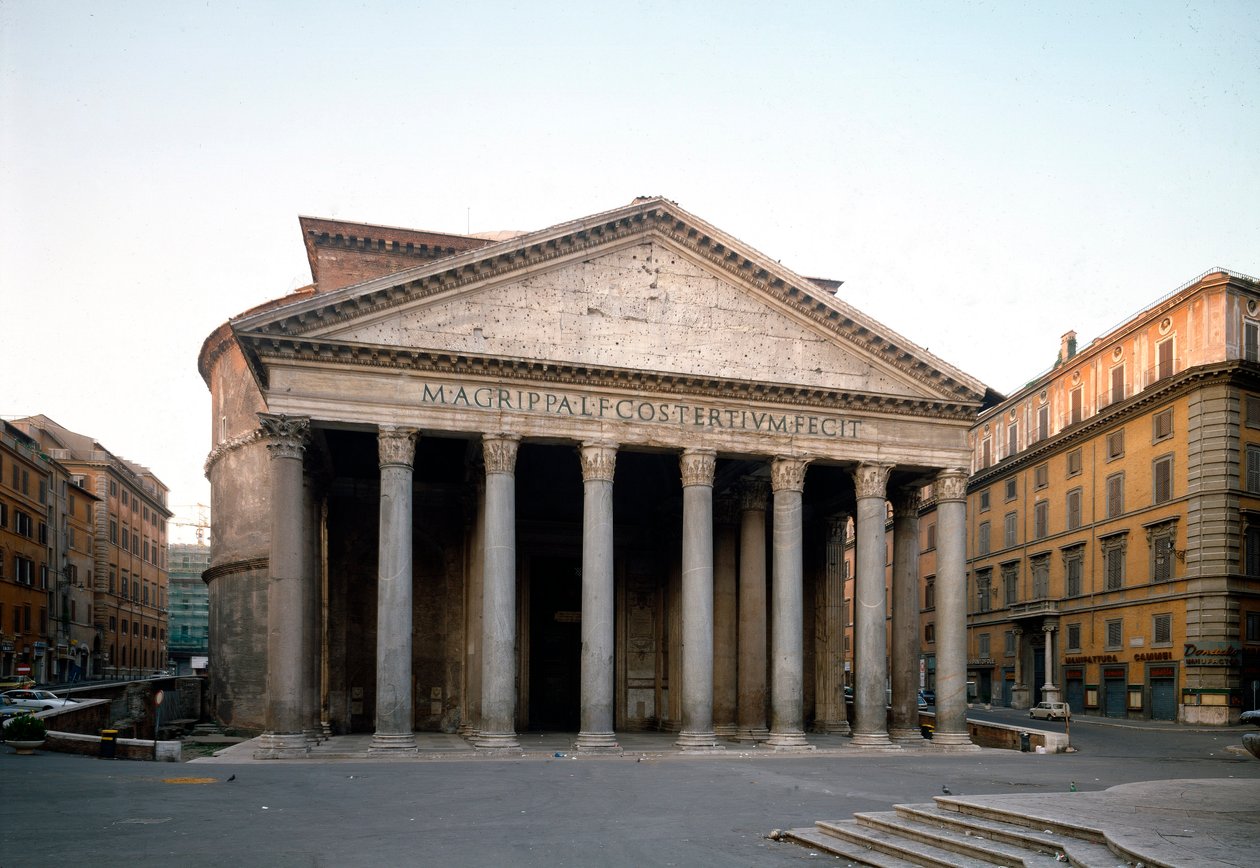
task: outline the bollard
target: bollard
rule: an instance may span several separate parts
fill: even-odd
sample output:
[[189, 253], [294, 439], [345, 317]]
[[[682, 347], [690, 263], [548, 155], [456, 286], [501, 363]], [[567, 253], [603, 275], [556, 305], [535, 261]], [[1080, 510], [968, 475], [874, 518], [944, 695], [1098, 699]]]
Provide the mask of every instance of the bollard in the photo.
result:
[[106, 759], [115, 759], [117, 744], [116, 740], [118, 731], [114, 729], [103, 729], [100, 733], [100, 749], [99, 758]]
[[1020, 748], [1021, 752], [1029, 752], [1031, 748], [1030, 743], [1030, 733], [1025, 731], [1020, 733]]

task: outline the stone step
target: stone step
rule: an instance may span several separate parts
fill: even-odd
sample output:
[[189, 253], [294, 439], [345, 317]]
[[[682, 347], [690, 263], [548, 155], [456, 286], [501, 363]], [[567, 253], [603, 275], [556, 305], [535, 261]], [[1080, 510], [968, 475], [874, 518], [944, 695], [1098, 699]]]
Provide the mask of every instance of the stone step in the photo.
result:
[[1055, 834], [1079, 839], [1105, 845], [1106, 841], [1105, 836], [1100, 830], [1085, 828], [1067, 821], [1060, 821], [1050, 817], [1030, 817], [1015, 810], [969, 802], [965, 797], [947, 796], [935, 796], [934, 801], [937, 806], [947, 811], [952, 811], [974, 817], [978, 817], [1033, 829], [1050, 830]]
[[893, 806], [899, 814], [926, 824], [940, 824], [962, 831], [1035, 850], [1064, 852], [1072, 864], [1086, 868], [1114, 868], [1123, 861], [1105, 845], [1071, 835], [1056, 833], [1042, 825], [1036, 828], [945, 809], [934, 803], [901, 805]]
[[854, 819], [834, 822], [818, 820], [815, 825], [819, 830], [851, 844], [872, 849], [893, 856], [922, 868], [974, 868], [979, 860], [955, 852], [863, 824]]
[[1061, 864], [1056, 857], [1063, 851], [1039, 842], [1030, 842], [1028, 846], [997, 840], [992, 836], [931, 822], [926, 823], [894, 811], [855, 814], [855, 819], [859, 825], [962, 856], [971, 864], [982, 862], [1003, 866], [1015, 866], [1022, 865], [1026, 868], [1047, 868]]
[[781, 839], [845, 859], [849, 863], [877, 868], [918, 868], [920, 863], [910, 861], [836, 837], [815, 827], [807, 827], [784, 831]]

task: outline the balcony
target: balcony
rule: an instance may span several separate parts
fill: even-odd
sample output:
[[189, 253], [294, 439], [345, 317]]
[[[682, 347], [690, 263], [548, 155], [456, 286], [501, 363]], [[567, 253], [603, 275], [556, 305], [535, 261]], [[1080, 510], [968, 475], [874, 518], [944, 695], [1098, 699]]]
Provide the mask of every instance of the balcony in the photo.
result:
[[1010, 616], [1016, 618], [1041, 617], [1047, 615], [1058, 615], [1057, 601], [1050, 599], [1040, 599], [1021, 603], [1012, 604], [1009, 608]]

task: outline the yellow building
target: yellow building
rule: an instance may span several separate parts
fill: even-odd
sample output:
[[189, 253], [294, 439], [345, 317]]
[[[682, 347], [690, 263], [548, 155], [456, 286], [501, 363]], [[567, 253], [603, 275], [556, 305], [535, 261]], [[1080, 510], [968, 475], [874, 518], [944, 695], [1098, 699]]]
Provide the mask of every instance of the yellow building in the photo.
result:
[[52, 472], [51, 462], [42, 457], [34, 440], [8, 422], [0, 422], [0, 676], [27, 675], [39, 681], [49, 680], [53, 673], [50, 651], [48, 597], [50, 585], [51, 535], [48, 519]]
[[[79, 582], [91, 583], [92, 652], [85, 665], [92, 675], [129, 677], [167, 669], [168, 620], [167, 523], [172, 514], [166, 505], [167, 488], [149, 469], [114, 455], [90, 437], [66, 429], [45, 416], [31, 416], [12, 423], [37, 441], [48, 456], [68, 468], [73, 485], [90, 493], [93, 549], [89, 576], [82, 575], [81, 551], [68, 550], [65, 566], [75, 581], [63, 583], [56, 605], [74, 609], [62, 620], [67, 654], [82, 641], [72, 625], [81, 618], [76, 602]], [[81, 527], [88, 501], [74, 500], [77, 519], [66, 528]]]
[[[976, 701], [1023, 708], [1042, 699], [1064, 697], [1076, 713], [1220, 724], [1235, 723], [1241, 710], [1255, 708], [1260, 655], [1260, 282], [1217, 269], [1180, 288], [1078, 351], [1074, 333], [1065, 334], [1055, 367], [980, 415], [971, 433], [973, 463], [968, 490], [968, 679]], [[925, 546], [920, 575], [930, 578], [930, 546]], [[929, 535], [932, 522], [930, 506], [921, 523]], [[932, 649], [925, 636], [922, 652], [930, 659]]]

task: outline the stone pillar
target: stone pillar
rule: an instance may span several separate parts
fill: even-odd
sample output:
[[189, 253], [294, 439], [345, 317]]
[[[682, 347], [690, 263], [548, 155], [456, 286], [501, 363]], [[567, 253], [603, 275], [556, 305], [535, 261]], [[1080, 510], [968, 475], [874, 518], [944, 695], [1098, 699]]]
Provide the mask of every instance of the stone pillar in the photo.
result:
[[770, 734], [764, 746], [781, 751], [813, 750], [813, 746], [806, 741], [803, 728], [803, 518], [802, 496], [807, 460], [779, 457], [771, 463], [774, 519], [773, 523], [772, 578], [773, 596], [771, 642], [771, 711]]
[[1045, 624], [1042, 628], [1045, 635], [1044, 664], [1046, 681], [1042, 688], [1042, 701], [1060, 701], [1060, 690], [1055, 684], [1053, 664], [1054, 664], [1053, 637], [1057, 626], [1053, 624]]
[[380, 511], [378, 551], [376, 687], [375, 731], [368, 753], [391, 753], [415, 750], [412, 662], [413, 564], [413, 465], [417, 433], [415, 429], [383, 425], [378, 430], [380, 481]]
[[1015, 643], [1014, 684], [1012, 689], [1011, 708], [1022, 709], [1030, 707], [1029, 698], [1029, 692], [1023, 678], [1025, 645], [1023, 639], [1024, 630], [1016, 626], [1013, 631]]
[[891, 467], [887, 464], [863, 463], [854, 472], [856, 502], [855, 623], [854, 627], [856, 668], [854, 693], [855, 707], [852, 745], [859, 747], [894, 747], [888, 735], [886, 704], [888, 675], [887, 644], [886, 543], [886, 487]]
[[680, 460], [683, 489], [682, 616], [683, 659], [682, 664], [682, 727], [676, 745], [685, 752], [708, 752], [722, 749], [716, 738], [712, 721], [713, 683], [713, 507], [712, 502], [715, 453], [712, 449], [688, 448], [683, 453]]
[[325, 735], [321, 721], [322, 695], [321, 687], [323, 632], [321, 601], [322, 581], [322, 512], [314, 473], [306, 472], [303, 481], [303, 506], [306, 546], [302, 575], [306, 577], [301, 586], [303, 607], [305, 611], [304, 622], [313, 625], [314, 636], [303, 663], [301, 679], [305, 686], [307, 722], [305, 732], [309, 744], [313, 746], [324, 740]]
[[269, 455], [271, 526], [267, 596], [268, 618], [265, 731], [259, 738], [255, 759], [275, 759], [309, 755], [309, 743], [305, 731], [310, 723], [309, 695], [302, 676], [316, 638], [316, 625], [306, 623], [305, 586], [314, 578], [303, 573], [309, 562], [305, 533], [308, 527], [303, 507], [303, 461], [310, 430], [310, 418], [259, 413], [259, 418]]
[[483, 640], [483, 596], [485, 504], [485, 477], [481, 462], [477, 460], [475, 471], [481, 475], [470, 483], [473, 499], [471, 524], [468, 543], [468, 580], [466, 590], [465, 638], [466, 642], [465, 673], [465, 713], [459, 729], [460, 735], [470, 738], [475, 736], [480, 727], [482, 662], [481, 644]]
[[739, 572], [737, 699], [738, 737], [740, 741], [762, 742], [770, 736], [766, 723], [767, 675], [766, 572], [766, 506], [769, 494], [769, 482], [760, 478], [750, 478], [741, 487], [741, 515]]
[[730, 499], [724, 498], [718, 502], [715, 529], [714, 569], [714, 636], [713, 705], [714, 730], [717, 735], [724, 738], [733, 738], [738, 734], [737, 717], [737, 552], [738, 542], [737, 511]]
[[896, 741], [914, 743], [922, 739], [918, 713], [920, 608], [919, 601], [919, 485], [899, 489], [893, 501], [892, 641], [890, 650], [892, 719], [890, 735]]
[[583, 753], [606, 753], [621, 752], [614, 731], [614, 657], [615, 635], [614, 608], [614, 549], [613, 484], [616, 455], [616, 447], [598, 443], [585, 443], [580, 451], [584, 488], [583, 515], [581, 649], [580, 691], [581, 695], [580, 728], [575, 747]]
[[486, 476], [485, 515], [485, 548], [483, 564], [483, 658], [481, 725], [474, 743], [476, 747], [489, 750], [520, 750], [515, 730], [516, 690], [516, 623], [515, 477], [514, 468], [520, 437], [511, 433], [483, 436], [483, 452]]
[[961, 470], [947, 470], [940, 473], [934, 483], [934, 494], [937, 504], [936, 638], [937, 642], [936, 727], [932, 743], [934, 748], [957, 749], [976, 749], [970, 739], [966, 719], [966, 662], [967, 638], [966, 615], [966, 474]]
[[828, 520], [823, 581], [820, 583], [817, 603], [816, 678], [816, 699], [815, 732], [849, 735], [850, 731], [843, 687], [844, 673], [845, 608], [844, 603], [844, 550], [847, 516], [839, 515]]

